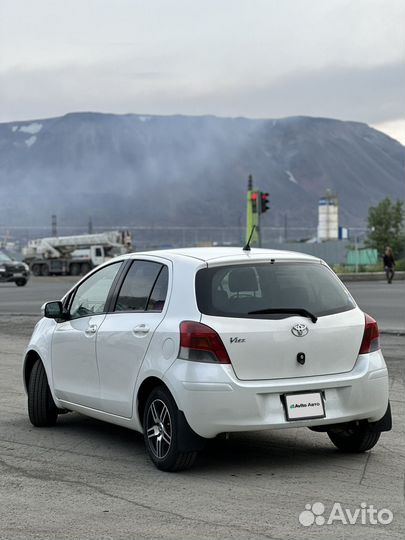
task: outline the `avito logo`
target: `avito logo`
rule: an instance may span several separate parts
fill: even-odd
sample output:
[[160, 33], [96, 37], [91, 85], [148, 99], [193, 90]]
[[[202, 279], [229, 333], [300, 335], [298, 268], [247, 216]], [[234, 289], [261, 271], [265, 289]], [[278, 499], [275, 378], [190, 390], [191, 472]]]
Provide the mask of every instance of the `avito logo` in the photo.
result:
[[300, 513], [299, 517], [299, 521], [302, 526], [308, 527], [314, 524], [319, 526], [340, 523], [346, 525], [362, 524], [363, 525], [389, 525], [393, 520], [393, 515], [392, 511], [386, 508], [378, 509], [373, 506], [363, 502], [356, 509], [343, 508], [339, 502], [335, 502], [328, 516], [325, 516], [325, 505], [321, 502], [305, 505], [305, 510]]

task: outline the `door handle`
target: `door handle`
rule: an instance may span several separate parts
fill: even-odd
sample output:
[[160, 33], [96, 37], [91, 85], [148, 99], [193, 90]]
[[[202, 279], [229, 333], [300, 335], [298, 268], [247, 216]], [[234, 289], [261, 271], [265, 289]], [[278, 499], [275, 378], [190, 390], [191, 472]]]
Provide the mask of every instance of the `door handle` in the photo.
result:
[[136, 336], [140, 337], [144, 336], [148, 334], [150, 330], [150, 327], [145, 324], [141, 324], [134, 327], [133, 332], [135, 335]]
[[85, 331], [85, 335], [90, 337], [96, 333], [97, 331], [98, 326], [95, 324], [90, 324], [86, 330]]

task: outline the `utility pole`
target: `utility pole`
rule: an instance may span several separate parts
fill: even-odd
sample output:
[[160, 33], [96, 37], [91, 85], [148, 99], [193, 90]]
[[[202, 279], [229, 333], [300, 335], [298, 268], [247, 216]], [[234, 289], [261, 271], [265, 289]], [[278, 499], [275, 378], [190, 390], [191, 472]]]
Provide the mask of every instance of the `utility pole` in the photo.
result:
[[287, 215], [288, 214], [284, 213], [284, 242], [287, 242], [287, 240], [288, 232], [287, 234], [288, 228], [288, 220]]
[[54, 213], [52, 216], [52, 235], [53, 237], [57, 237], [57, 217]]
[[93, 234], [93, 227], [92, 218], [90, 215], [88, 223], [88, 234]]

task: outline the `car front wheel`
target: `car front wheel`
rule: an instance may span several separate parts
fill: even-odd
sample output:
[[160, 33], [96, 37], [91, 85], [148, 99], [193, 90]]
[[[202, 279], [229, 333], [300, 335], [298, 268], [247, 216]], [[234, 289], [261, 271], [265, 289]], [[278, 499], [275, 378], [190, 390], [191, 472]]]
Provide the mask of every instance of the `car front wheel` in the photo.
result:
[[28, 408], [29, 418], [32, 424], [37, 427], [47, 427], [55, 425], [57, 420], [58, 410], [53, 400], [49, 386], [45, 369], [41, 361], [38, 359], [35, 363], [32, 369], [29, 380], [28, 389]]
[[343, 429], [334, 429], [327, 432], [330, 439], [335, 446], [342, 451], [360, 453], [369, 450], [375, 446], [379, 439], [381, 434], [380, 432], [376, 432], [371, 430], [367, 423], [360, 423], [360, 424], [347, 427]]
[[158, 387], [153, 389], [147, 400], [143, 417], [144, 438], [147, 451], [152, 461], [158, 469], [171, 472], [183, 470], [190, 468], [193, 464], [197, 455], [197, 451], [184, 451], [180, 450], [183, 442], [178, 427], [179, 411], [173, 398], [167, 389], [163, 387]]

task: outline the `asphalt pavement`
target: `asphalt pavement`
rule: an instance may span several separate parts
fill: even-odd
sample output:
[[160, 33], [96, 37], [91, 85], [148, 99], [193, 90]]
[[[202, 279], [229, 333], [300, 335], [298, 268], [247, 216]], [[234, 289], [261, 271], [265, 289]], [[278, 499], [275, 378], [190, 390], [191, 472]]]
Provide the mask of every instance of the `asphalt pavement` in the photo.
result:
[[[56, 427], [38, 429], [29, 424], [21, 375], [22, 356], [37, 316], [0, 316], [0, 540], [134, 540], [145, 539], [200, 540], [230, 539], [315, 540], [402, 540], [404, 533], [404, 461], [405, 449], [403, 352], [405, 337], [383, 335], [383, 346], [390, 373], [390, 392], [394, 421], [394, 430], [383, 434], [377, 446], [368, 453], [355, 455], [339, 453], [325, 435], [304, 428], [230, 435], [230, 439], [214, 439], [199, 457], [193, 469], [180, 473], [164, 473], [155, 469], [146, 456], [142, 436], [134, 432], [73, 413], [60, 416]], [[336, 502], [354, 513], [364, 503], [378, 509], [390, 509], [395, 519], [388, 525], [334, 523], [304, 527], [298, 520], [307, 505], [322, 502], [327, 516]]]
[[[229, 439], [214, 439], [199, 457], [192, 470], [174, 474], [160, 472], [153, 467], [145, 453], [142, 435], [74, 413], [60, 416], [56, 427], [37, 429], [29, 423], [21, 375], [22, 357], [43, 301], [60, 298], [73, 284], [76, 278], [34, 278], [25, 288], [0, 283], [0, 540], [133, 540], [144, 539], [197, 540], [233, 539], [308, 540], [391, 540], [402, 539], [405, 533], [404, 490], [405, 425], [403, 412], [405, 397], [404, 364], [405, 336], [382, 334], [382, 346], [390, 374], [390, 395], [394, 424], [394, 430], [383, 434], [377, 446], [368, 453], [355, 455], [338, 453], [325, 434], [313, 432], [304, 428], [230, 435]], [[404, 282], [394, 284], [357, 282], [346, 284], [362, 308], [379, 320], [381, 327], [403, 328]], [[379, 509], [388, 508], [393, 514], [393, 521], [387, 525], [333, 523], [304, 527], [299, 520], [300, 513], [315, 502], [322, 503], [328, 514], [336, 502], [353, 512], [365, 503]]]
[[405, 281], [394, 281], [391, 285], [384, 281], [365, 281], [363, 282], [346, 282], [345, 285], [351, 293], [360, 307], [362, 309], [377, 320], [381, 330], [405, 333]]
[[[394, 281], [390, 286], [384, 281], [365, 282], [349, 282], [345, 284], [362, 309], [378, 320], [381, 331], [405, 332], [405, 281]], [[41, 305], [46, 301], [60, 299], [73, 285], [79, 279], [74, 277], [33, 277], [25, 287], [17, 287], [13, 284], [0, 284], [0, 314], [8, 314], [39, 315]]]
[[47, 301], [54, 300], [58, 300], [80, 279], [77, 277], [66, 276], [36, 277], [32, 276], [25, 287], [18, 287], [13, 283], [0, 283], [0, 314], [27, 315], [40, 315], [40, 307]]

